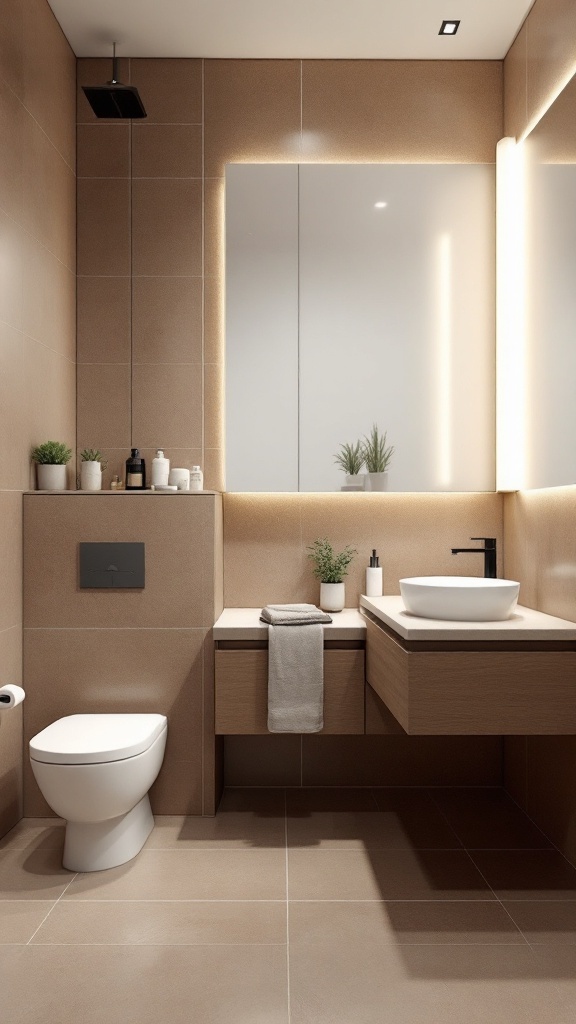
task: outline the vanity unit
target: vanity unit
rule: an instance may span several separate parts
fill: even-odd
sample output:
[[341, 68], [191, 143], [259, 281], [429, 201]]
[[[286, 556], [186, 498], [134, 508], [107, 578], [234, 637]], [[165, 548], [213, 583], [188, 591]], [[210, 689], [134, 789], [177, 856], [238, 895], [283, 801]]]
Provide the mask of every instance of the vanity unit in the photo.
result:
[[576, 624], [518, 605], [512, 617], [500, 622], [456, 622], [416, 617], [406, 611], [401, 596], [361, 597], [361, 607], [366, 619], [366, 677], [369, 684], [408, 734], [500, 734], [576, 734]]
[[[214, 625], [215, 654], [215, 734], [267, 734], [268, 644], [268, 626], [259, 620], [260, 608], [227, 608]], [[362, 615], [355, 609], [346, 609], [334, 616], [333, 621], [324, 625], [324, 734], [363, 734], [365, 730], [365, 646], [366, 624]]]

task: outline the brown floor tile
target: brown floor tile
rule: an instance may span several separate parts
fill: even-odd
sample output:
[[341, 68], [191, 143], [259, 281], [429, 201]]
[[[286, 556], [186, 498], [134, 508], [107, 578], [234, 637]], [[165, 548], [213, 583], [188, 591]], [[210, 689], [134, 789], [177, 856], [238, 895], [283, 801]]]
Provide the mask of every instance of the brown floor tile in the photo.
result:
[[525, 850], [511, 851], [499, 850], [495, 851], [486, 850], [471, 852], [472, 859], [500, 900], [576, 900], [576, 871], [556, 850]]
[[384, 850], [372, 851], [348, 850], [292, 850], [288, 854], [289, 894], [291, 900], [488, 900], [495, 898], [464, 851], [437, 851]]
[[108, 901], [96, 902], [60, 901], [34, 937], [36, 944], [219, 944], [286, 944], [286, 905], [282, 902], [212, 902], [160, 901], [128, 902]]
[[237, 900], [283, 900], [286, 896], [284, 850], [144, 850], [134, 860], [123, 866], [105, 871], [79, 875], [66, 894], [67, 899], [100, 900]]
[[51, 1024], [80, 1021], [84, 1024], [188, 1024], [192, 1021], [208, 1024], [225, 1024], [262, 1021], [268, 1024], [286, 1024], [286, 949], [281, 946], [258, 947], [226, 946], [221, 947], [145, 946], [131, 947], [32, 946], [0, 949], [0, 970], [11, 977], [9, 992], [5, 987], [2, 997], [2, 1024]]
[[285, 847], [284, 791], [268, 790], [230, 790], [225, 792], [215, 817], [181, 816], [160, 816], [156, 818], [155, 828], [146, 845], [146, 849], [202, 849], [224, 847], [270, 848]]
[[314, 944], [328, 942], [333, 935], [345, 936], [347, 943], [354, 947], [382, 944], [525, 944], [523, 937], [501, 905], [494, 901], [425, 901], [365, 902], [343, 901], [339, 902], [290, 902], [289, 907], [290, 944]]
[[15, 849], [31, 851], [46, 849], [62, 849], [64, 840], [64, 822], [58, 818], [29, 818], [22, 818], [0, 841], [0, 850], [7, 849]]
[[393, 849], [398, 848], [460, 848], [461, 844], [441, 813], [425, 792], [395, 789], [372, 792], [366, 789], [348, 790], [312, 789], [288, 792], [288, 841], [290, 846], [315, 846], [325, 848]]
[[33, 900], [17, 900], [11, 901], [5, 900], [0, 905], [0, 944], [19, 944], [28, 942], [44, 919], [54, 905], [53, 901]]
[[576, 901], [565, 901], [552, 899], [539, 901], [523, 900], [513, 900], [504, 902], [504, 906], [529, 943], [550, 945], [576, 945]]
[[57, 900], [75, 875], [62, 867], [62, 855], [60, 850], [48, 848], [30, 851], [26, 849], [5, 849], [0, 852], [0, 900], [26, 899], [31, 900]]
[[[553, 979], [556, 990], [558, 992], [563, 1010], [563, 1016], [558, 1018], [562, 1023], [571, 1024], [576, 1017], [576, 949], [572, 946], [545, 945], [533, 944], [532, 949], [537, 961], [539, 969], [545, 973], [548, 978]], [[556, 1024], [556, 1020], [550, 1016], [544, 1018], [548, 1024]]]
[[471, 849], [533, 849], [550, 848], [551, 844], [545, 836], [502, 789], [496, 788], [478, 789], [440, 789], [431, 791], [432, 796], [465, 846]]

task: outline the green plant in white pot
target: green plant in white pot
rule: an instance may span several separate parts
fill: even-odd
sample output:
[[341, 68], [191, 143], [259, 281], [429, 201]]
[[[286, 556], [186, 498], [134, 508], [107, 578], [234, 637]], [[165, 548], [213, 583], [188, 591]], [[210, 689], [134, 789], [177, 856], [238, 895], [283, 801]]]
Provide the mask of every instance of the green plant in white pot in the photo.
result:
[[345, 605], [345, 588], [344, 579], [348, 572], [348, 567], [356, 554], [357, 550], [348, 546], [340, 553], [336, 553], [327, 538], [316, 539], [307, 549], [309, 552], [308, 556], [314, 563], [313, 573], [320, 581], [320, 608], [325, 611], [334, 612], [341, 611]]
[[335, 456], [334, 461], [346, 475], [346, 487], [356, 487], [360, 489], [364, 489], [364, 476], [361, 472], [364, 462], [364, 457], [362, 449], [362, 442], [358, 441], [353, 444], [347, 443], [341, 444], [340, 450]]
[[81, 462], [80, 481], [80, 486], [83, 491], [96, 491], [102, 489], [102, 475], [103, 471], [106, 467], [106, 463], [100, 451], [95, 449], [84, 449], [80, 455]]
[[384, 491], [388, 489], [388, 467], [395, 449], [392, 445], [387, 446], [387, 433], [380, 434], [378, 426], [374, 424], [369, 436], [365, 436], [362, 446], [362, 452], [367, 472], [366, 489], [373, 491]]
[[67, 466], [72, 456], [72, 450], [64, 443], [52, 441], [47, 441], [32, 449], [31, 456], [37, 467], [37, 485], [39, 490], [66, 490], [67, 482]]

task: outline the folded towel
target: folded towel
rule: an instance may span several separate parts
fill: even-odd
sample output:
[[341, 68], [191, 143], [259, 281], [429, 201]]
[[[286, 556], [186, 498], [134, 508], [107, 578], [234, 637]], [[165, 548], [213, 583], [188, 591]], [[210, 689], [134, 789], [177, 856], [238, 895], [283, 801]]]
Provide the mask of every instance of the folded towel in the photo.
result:
[[269, 732], [312, 733], [320, 731], [323, 727], [323, 623], [332, 621], [331, 617], [312, 605], [270, 605], [262, 610], [261, 619], [269, 623], [268, 716]]

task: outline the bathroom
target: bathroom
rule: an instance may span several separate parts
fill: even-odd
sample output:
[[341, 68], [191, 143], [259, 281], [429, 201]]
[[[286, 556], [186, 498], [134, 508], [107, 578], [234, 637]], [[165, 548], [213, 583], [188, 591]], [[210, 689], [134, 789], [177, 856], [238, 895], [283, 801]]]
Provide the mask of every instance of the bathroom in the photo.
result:
[[[382, 556], [385, 595], [397, 594], [400, 577], [482, 572], [479, 556], [450, 555], [474, 535], [497, 538], [499, 576], [520, 581], [522, 606], [576, 622], [576, 488], [573, 475], [546, 486], [509, 481], [498, 490], [375, 494], [226, 492], [224, 470], [224, 182], [227, 163], [298, 163], [313, 130], [317, 144], [310, 163], [494, 163], [499, 139], [524, 135], [565, 86], [576, 64], [576, 18], [571, 0], [525, 2], [497, 59], [336, 59], [322, 53], [209, 54], [155, 58], [119, 45], [119, 80], [136, 85], [149, 114], [146, 121], [96, 121], [80, 89], [110, 78], [109, 41], [75, 55], [46, 0], [10, 0], [0, 24], [0, 333], [0, 489], [3, 580], [0, 614], [1, 683], [23, 684], [27, 699], [0, 715], [1, 956], [6, 976], [2, 1021], [112, 1020], [317, 1021], [566, 1021], [575, 1014], [576, 741], [573, 734], [406, 735], [367, 687], [365, 734], [325, 736], [214, 734], [214, 624], [223, 608], [263, 608], [267, 603], [319, 602], [306, 550], [318, 535], [359, 550], [346, 579], [347, 608], [357, 608], [371, 550]], [[124, 867], [75, 876], [62, 867], [62, 832], [34, 781], [27, 749], [30, 738], [62, 716], [111, 712], [168, 715], [168, 743], [150, 799], [159, 824], [142, 853]], [[104, 451], [108, 463], [102, 494], [35, 492], [29, 450], [47, 438]], [[78, 590], [75, 552], [80, 542], [144, 542], [147, 586], [123, 595]], [[114, 494], [107, 489], [135, 444], [149, 463], [161, 443], [175, 466], [202, 465], [205, 491], [199, 495]], [[514, 867], [512, 883], [491, 888], [486, 859], [502, 849]], [[454, 866], [447, 877], [426, 856], [431, 848], [472, 866], [460, 879]], [[389, 892], [394, 860], [425, 888]]]

